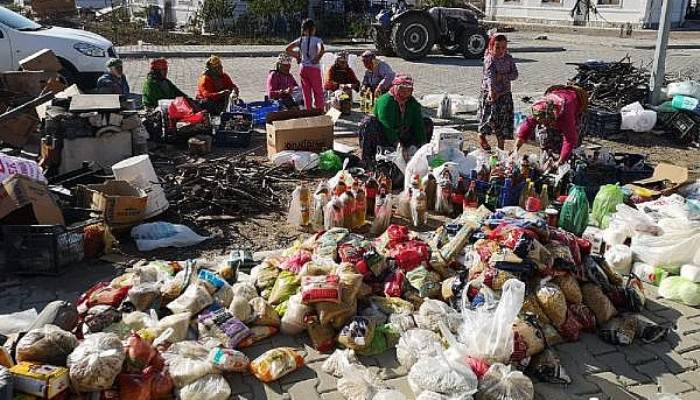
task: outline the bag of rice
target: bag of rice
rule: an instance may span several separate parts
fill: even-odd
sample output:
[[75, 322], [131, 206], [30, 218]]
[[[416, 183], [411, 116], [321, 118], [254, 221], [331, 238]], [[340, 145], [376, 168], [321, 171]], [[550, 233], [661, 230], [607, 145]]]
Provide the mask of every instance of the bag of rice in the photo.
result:
[[53, 325], [45, 325], [44, 327], [31, 330], [18, 341], [16, 349], [16, 356], [17, 362], [21, 362], [25, 361], [60, 366], [66, 365], [66, 360], [68, 356], [78, 345], [78, 339], [71, 333], [63, 330]]
[[302, 300], [306, 305], [320, 302], [329, 302], [336, 303], [340, 302], [340, 279], [338, 275], [326, 275], [324, 276], [306, 276], [302, 277], [301, 290], [302, 296]]
[[179, 389], [178, 393], [181, 400], [227, 400], [231, 394], [231, 389], [227, 381], [223, 376], [215, 374], [209, 374]]
[[238, 350], [216, 347], [209, 352], [208, 359], [215, 367], [222, 371], [231, 372], [243, 372], [247, 371], [250, 362], [247, 356]]
[[98, 391], [111, 388], [117, 375], [121, 372], [125, 356], [124, 348], [120, 339], [117, 335], [109, 333], [98, 333], [87, 336], [68, 357], [67, 364], [71, 381], [74, 387], [80, 392]]

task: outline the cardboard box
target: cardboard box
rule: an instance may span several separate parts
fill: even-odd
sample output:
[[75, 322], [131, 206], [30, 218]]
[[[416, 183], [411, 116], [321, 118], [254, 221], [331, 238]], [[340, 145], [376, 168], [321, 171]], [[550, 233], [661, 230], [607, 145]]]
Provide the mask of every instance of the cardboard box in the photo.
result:
[[689, 175], [687, 168], [664, 163], [660, 163], [655, 168], [652, 177], [645, 179], [639, 180], [624, 186], [631, 189], [647, 189], [650, 193], [652, 198], [671, 194], [684, 185], [688, 183]]
[[40, 95], [51, 79], [56, 77], [56, 72], [38, 71], [7, 71], [0, 73], [0, 80], [5, 90], [34, 97], [38, 97]]
[[113, 226], [133, 226], [143, 221], [145, 213], [148, 195], [142, 190], [125, 181], [109, 181], [103, 184], [87, 185], [79, 185], [76, 190], [76, 197], [79, 206], [94, 210], [101, 211], [106, 223]]
[[310, 151], [318, 153], [333, 148], [334, 118], [330, 115], [319, 115], [319, 111], [287, 111], [268, 114], [266, 123], [268, 157], [271, 158], [275, 154], [284, 150], [291, 150]]
[[0, 220], [6, 223], [21, 225], [41, 224], [44, 225], [65, 225], [63, 214], [51, 196], [47, 184], [32, 179], [22, 175], [13, 175], [3, 181], [0, 187]]
[[28, 362], [21, 362], [9, 370], [12, 375], [14, 390], [20, 392], [39, 397], [41, 399], [48, 400], [52, 399], [68, 390], [70, 384], [69, 379], [69, 372], [67, 368]]
[[43, 71], [58, 72], [62, 69], [62, 65], [51, 49], [43, 49], [19, 61], [21, 68], [25, 71]]

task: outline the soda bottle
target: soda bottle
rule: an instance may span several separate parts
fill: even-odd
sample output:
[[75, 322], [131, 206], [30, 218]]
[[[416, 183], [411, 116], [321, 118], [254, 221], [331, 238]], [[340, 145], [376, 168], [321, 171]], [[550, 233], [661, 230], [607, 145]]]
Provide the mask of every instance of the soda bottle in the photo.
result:
[[301, 226], [309, 226], [311, 219], [311, 195], [309, 190], [307, 186], [301, 182], [299, 195], [301, 214]]
[[545, 210], [549, 207], [550, 203], [549, 194], [549, 188], [547, 184], [543, 184], [539, 198], [540, 198], [541, 210]]
[[334, 188], [334, 192], [336, 196], [340, 197], [344, 193], [347, 191], [347, 186], [343, 178], [341, 177], [338, 181], [336, 187]]
[[478, 208], [479, 205], [476, 190], [476, 181], [472, 180], [470, 183], [468, 190], [464, 198], [463, 205], [463, 209], [474, 208]]
[[499, 194], [497, 188], [495, 180], [492, 180], [486, 195], [485, 202], [487, 207], [493, 211], [495, 211], [498, 207]]
[[359, 228], [365, 224], [366, 220], [367, 205], [365, 187], [358, 187], [355, 193], [355, 226]]
[[427, 223], [427, 195], [422, 189], [412, 195], [410, 207], [411, 209], [411, 217], [414, 228], [423, 224]]
[[513, 201], [512, 196], [512, 179], [506, 178], [504, 182], [504, 185], [501, 190], [500, 199], [500, 207], [504, 207], [512, 205]]
[[351, 191], [346, 191], [340, 196], [340, 200], [342, 207], [343, 211], [344, 221], [343, 226], [348, 229], [353, 229], [355, 221], [354, 222], [355, 208], [355, 199]]
[[528, 179], [525, 182], [525, 186], [524, 186], [521, 194], [520, 197], [518, 205], [525, 210], [525, 206], [527, 202], [527, 200], [531, 195], [531, 191], [533, 186], [531, 181], [532, 180]]
[[373, 216], [374, 212], [376, 198], [379, 190], [379, 184], [375, 178], [374, 175], [370, 175], [370, 176], [364, 188], [365, 192], [366, 204], [366, 210], [368, 215]]
[[463, 213], [463, 205], [464, 199], [467, 189], [466, 183], [463, 177], [460, 176], [456, 187], [452, 194], [451, 199], [452, 201], [453, 213], [457, 216]]
[[428, 172], [422, 180], [422, 186], [424, 190], [426, 195], [427, 205], [429, 211], [433, 211], [435, 208], [436, 195], [437, 187], [437, 183], [435, 177], [432, 172]]

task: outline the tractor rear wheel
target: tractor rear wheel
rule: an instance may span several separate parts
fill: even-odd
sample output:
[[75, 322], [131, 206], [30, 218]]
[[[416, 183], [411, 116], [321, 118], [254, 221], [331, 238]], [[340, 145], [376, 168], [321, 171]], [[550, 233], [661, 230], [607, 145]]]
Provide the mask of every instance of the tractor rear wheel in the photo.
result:
[[432, 19], [428, 14], [415, 13], [411, 12], [398, 19], [394, 24], [392, 31], [392, 42], [395, 53], [400, 57], [406, 60], [412, 61], [424, 58], [432, 49], [435, 43], [435, 36]]

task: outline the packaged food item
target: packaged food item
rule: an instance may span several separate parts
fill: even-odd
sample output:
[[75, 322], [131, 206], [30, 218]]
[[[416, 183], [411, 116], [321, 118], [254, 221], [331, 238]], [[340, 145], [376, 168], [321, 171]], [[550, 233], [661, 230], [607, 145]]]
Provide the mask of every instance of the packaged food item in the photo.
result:
[[303, 358], [297, 351], [292, 348], [286, 347], [280, 347], [266, 352], [251, 362], [250, 367], [251, 372], [262, 382], [272, 382], [303, 366], [304, 362]]
[[29, 362], [20, 362], [9, 370], [12, 377], [12, 386], [15, 391], [38, 397], [42, 399], [50, 400], [64, 393], [70, 386], [68, 368]]
[[561, 290], [565, 298], [568, 303], [578, 304], [582, 304], [582, 296], [580, 287], [575, 277], [571, 274], [568, 273], [563, 275], [556, 277], [553, 281]]
[[79, 299], [78, 304], [84, 307], [89, 308], [93, 306], [102, 304], [111, 306], [117, 308], [126, 297], [130, 288], [130, 287], [113, 288], [102, 282], [95, 285], [91, 288]]
[[90, 308], [83, 318], [83, 325], [84, 323], [83, 332], [84, 334], [104, 331], [106, 327], [117, 321], [121, 318], [121, 313], [113, 307], [106, 305], [98, 305]]
[[563, 293], [559, 287], [551, 283], [547, 283], [539, 287], [536, 293], [537, 299], [542, 309], [547, 315], [555, 327], [559, 326], [565, 322], [567, 308], [566, 305], [566, 299]]
[[599, 286], [591, 283], [586, 283], [581, 287], [583, 299], [583, 303], [594, 313], [598, 324], [602, 324], [608, 321], [617, 314], [617, 310], [612, 303]]
[[190, 316], [188, 312], [170, 315], [163, 318], [158, 322], [156, 332], [159, 335], [171, 328], [173, 331], [169, 339], [170, 342], [174, 343], [182, 341], [187, 338], [190, 320]]
[[169, 309], [175, 314], [187, 312], [191, 315], [195, 315], [212, 303], [213, 299], [207, 289], [203, 285], [197, 284], [191, 284], [180, 296], [168, 304], [167, 307]]
[[335, 330], [331, 327], [327, 325], [323, 325], [317, 320], [307, 324], [307, 333], [311, 341], [313, 348], [322, 353], [330, 352], [335, 346]]
[[284, 301], [289, 299], [292, 295], [296, 293], [300, 286], [300, 278], [295, 274], [288, 271], [281, 271], [278, 276], [268, 298], [268, 302], [273, 305], [276, 305]]
[[545, 347], [545, 339], [540, 331], [534, 326], [526, 321], [518, 320], [513, 326], [513, 332], [518, 335], [521, 340], [525, 343], [525, 356], [530, 357], [543, 351]]
[[[262, 291], [267, 288], [270, 288], [274, 285], [277, 278], [281, 271], [268, 260], [266, 260], [261, 264], [252, 268], [251, 271], [250, 277], [252, 281], [258, 289]], [[257, 297], [257, 291], [256, 294]]]
[[13, 377], [8, 368], [1, 363], [0, 364], [0, 399], [5, 400], [12, 400], [14, 388], [13, 387]]
[[199, 315], [198, 320], [199, 331], [201, 336], [213, 338], [220, 343], [223, 347], [234, 348], [244, 339], [251, 335], [250, 329], [242, 322], [233, 316], [231, 312], [224, 308], [216, 310], [203, 312]]
[[63, 330], [53, 325], [45, 325], [44, 327], [30, 331], [26, 334], [18, 341], [16, 349], [16, 358], [17, 362], [27, 361], [42, 364], [61, 366], [65, 366], [67, 357], [78, 345], [78, 339], [71, 333]]
[[242, 372], [247, 371], [250, 362], [247, 356], [238, 350], [216, 347], [209, 352], [208, 359], [215, 367], [222, 371], [231, 372]]
[[527, 369], [528, 375], [533, 376], [543, 382], [558, 384], [567, 384], [571, 383], [571, 379], [564, 369], [555, 351], [550, 348], [548, 348], [541, 353], [533, 357]]
[[70, 378], [74, 387], [81, 391], [98, 391], [112, 387], [115, 379], [121, 370], [125, 356], [124, 348], [120, 339], [117, 335], [109, 333], [98, 333], [87, 336], [68, 357], [67, 365], [70, 371]]
[[302, 300], [306, 305], [320, 302], [327, 302], [338, 303], [340, 300], [340, 279], [338, 275], [325, 275], [323, 276], [304, 276], [302, 279], [302, 289], [301, 287]]
[[141, 284], [131, 287], [128, 292], [127, 296], [127, 300], [133, 305], [136, 310], [141, 311], [153, 308], [159, 308], [161, 295], [160, 286], [156, 283], [141, 283]]
[[182, 400], [228, 400], [231, 394], [231, 389], [227, 381], [223, 376], [215, 374], [209, 374], [189, 384], [184, 386], [179, 389], [179, 398]]
[[121, 373], [117, 378], [117, 383], [119, 387], [119, 399], [140, 400], [151, 400], [151, 388], [154, 376], [153, 374], [131, 373]]
[[358, 400], [373, 399], [378, 388], [381, 387], [382, 383], [375, 374], [372, 374], [369, 369], [360, 364], [349, 364], [344, 366], [342, 376], [337, 383], [337, 389], [343, 397], [349, 400]]
[[571, 314], [581, 325], [581, 329], [586, 332], [592, 333], [596, 333], [596, 321], [595, 314], [584, 304], [568, 304], [568, 314]]
[[546, 313], [542, 309], [539, 304], [535, 295], [531, 294], [525, 297], [522, 308], [522, 312], [532, 314], [537, 317], [539, 323], [542, 325], [550, 324], [551, 322]]
[[413, 313], [414, 308], [413, 304], [403, 299], [397, 297], [393, 297], [372, 296], [370, 299], [370, 303], [380, 309], [383, 313], [388, 314], [409, 314]]
[[578, 321], [576, 317], [572, 313], [568, 313], [564, 323], [558, 327], [558, 330], [563, 339], [569, 342], [577, 342], [580, 338], [580, 333], [582, 326]]
[[342, 345], [347, 348], [356, 350], [361, 349], [369, 345], [373, 338], [375, 326], [374, 320], [364, 317], [353, 317], [348, 324], [343, 327], [338, 336], [338, 342]]
[[239, 348], [244, 348], [249, 347], [255, 344], [275, 335], [279, 330], [277, 327], [269, 326], [253, 326], [249, 328], [251, 333], [248, 337], [242, 340], [238, 345]]
[[469, 396], [476, 392], [478, 383], [477, 379], [475, 375], [467, 365], [465, 368], [456, 369], [441, 355], [436, 357], [427, 357], [419, 359], [412, 367], [408, 375], [408, 379], [409, 385], [415, 394], [419, 394], [424, 391], [431, 391], [444, 394], [450, 396], [462, 395]]
[[201, 269], [198, 274], [198, 280], [206, 287], [210, 294], [213, 294], [225, 285], [227, 285], [227, 283], [224, 279], [214, 272], [206, 269]]
[[280, 327], [280, 318], [273, 306], [268, 303], [261, 297], [257, 297], [249, 301], [249, 303], [252, 309], [252, 314], [249, 320], [251, 324], [265, 326]]
[[422, 265], [406, 273], [406, 279], [410, 284], [413, 287], [419, 292], [420, 297], [428, 298], [429, 297], [435, 297], [441, 292], [441, 280], [439, 274], [433, 271], [429, 271], [425, 266]]
[[351, 318], [357, 314], [357, 299], [349, 297], [345, 291], [342, 294], [341, 302], [337, 303], [321, 302], [313, 304], [322, 324], [326, 325], [330, 325], [336, 329], [342, 328], [349, 320]]
[[151, 386], [151, 398], [154, 400], [167, 400], [172, 398], [174, 387], [174, 383], [168, 372], [158, 372], [154, 374]]
[[147, 341], [143, 339], [136, 333], [132, 333], [127, 340], [126, 345], [126, 352], [125, 369], [127, 373], [139, 373], [149, 366], [153, 360], [159, 357], [157, 350]]
[[400, 338], [396, 347], [396, 356], [399, 363], [403, 366], [409, 369], [420, 359], [427, 357], [436, 357], [436, 349], [442, 347], [440, 336], [433, 331], [422, 329], [413, 329], [403, 333]]
[[257, 290], [254, 285], [248, 282], [237, 282], [232, 286], [233, 290], [234, 297], [241, 297], [249, 301], [258, 296]]
[[[243, 297], [239, 297], [235, 296], [229, 307], [229, 311], [231, 312], [233, 316], [244, 322], [249, 322], [252, 318], [252, 312], [253, 312], [251, 304]], [[261, 300], [265, 301], [264, 299]]]
[[172, 345], [163, 355], [168, 366], [169, 373], [176, 387], [181, 388], [205, 376], [216, 372], [214, 365], [208, 360], [209, 350], [199, 343], [192, 341], [183, 341]]
[[479, 390], [476, 397], [477, 400], [530, 400], [534, 399], [534, 387], [531, 380], [520, 371], [511, 370], [511, 366], [506, 366], [502, 364], [493, 364], [482, 380], [479, 384]]
[[287, 305], [287, 309], [281, 319], [280, 328], [283, 333], [289, 335], [296, 335], [302, 332], [305, 328], [304, 317], [311, 312], [311, 308], [303, 303], [301, 298], [301, 294], [297, 294], [289, 298]]

